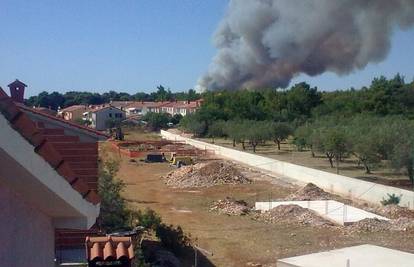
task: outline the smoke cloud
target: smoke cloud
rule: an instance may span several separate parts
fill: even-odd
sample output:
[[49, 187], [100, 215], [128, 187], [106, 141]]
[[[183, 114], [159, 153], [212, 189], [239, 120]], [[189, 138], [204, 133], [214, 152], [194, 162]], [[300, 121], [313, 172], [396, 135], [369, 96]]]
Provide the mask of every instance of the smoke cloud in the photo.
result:
[[366, 67], [368, 63], [376, 63], [385, 59], [390, 49], [391, 38], [393, 33], [397, 28], [406, 29], [414, 25], [414, 0], [230, 0], [228, 11], [214, 36], [214, 43], [218, 50], [217, 54], [212, 61], [208, 71], [198, 82], [197, 88], [210, 90], [221, 89], [233, 90], [242, 88], [287, 87], [292, 79], [297, 75], [303, 73], [314, 76], [330, 71], [342, 75]]

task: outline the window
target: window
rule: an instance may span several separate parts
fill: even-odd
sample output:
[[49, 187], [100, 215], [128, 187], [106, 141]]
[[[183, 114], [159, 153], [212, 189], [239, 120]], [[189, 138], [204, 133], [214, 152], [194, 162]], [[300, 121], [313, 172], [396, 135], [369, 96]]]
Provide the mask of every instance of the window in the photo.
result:
[[109, 117], [112, 118], [112, 113], [109, 113]]

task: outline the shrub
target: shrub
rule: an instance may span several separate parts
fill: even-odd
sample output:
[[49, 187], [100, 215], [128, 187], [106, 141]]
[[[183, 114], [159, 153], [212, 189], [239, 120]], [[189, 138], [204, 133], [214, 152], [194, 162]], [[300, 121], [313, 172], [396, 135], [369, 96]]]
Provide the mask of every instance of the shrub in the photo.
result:
[[161, 223], [161, 218], [154, 210], [147, 208], [143, 213], [140, 209], [137, 213], [137, 218], [140, 226], [144, 227], [146, 229], [156, 230], [159, 226]]
[[387, 193], [388, 197], [387, 199], [383, 198], [383, 201], [382, 199], [381, 204], [385, 206], [390, 205], [398, 205], [400, 203], [401, 197], [402, 196], [398, 196], [394, 194], [388, 194]]

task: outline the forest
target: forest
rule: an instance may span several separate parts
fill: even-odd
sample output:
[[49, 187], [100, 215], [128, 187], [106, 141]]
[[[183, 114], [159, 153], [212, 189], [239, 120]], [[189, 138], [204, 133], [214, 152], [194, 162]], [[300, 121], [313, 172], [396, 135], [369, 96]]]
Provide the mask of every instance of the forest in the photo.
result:
[[400, 74], [390, 79], [383, 77], [375, 78], [369, 86], [358, 90], [354, 89], [322, 92], [306, 83], [299, 83], [286, 90], [267, 89], [256, 91], [245, 90], [208, 92], [203, 94], [204, 104], [197, 112], [183, 118], [180, 123], [181, 128], [199, 137], [219, 138], [230, 138], [235, 146], [239, 143], [245, 150], [248, 143], [254, 153], [257, 147], [268, 141], [274, 142], [280, 150], [281, 142], [290, 142], [298, 150], [310, 150], [313, 156], [315, 152], [325, 155], [332, 168], [338, 168], [343, 159], [351, 157], [356, 158], [356, 164], [363, 166], [366, 173], [370, 173], [381, 163], [386, 163], [396, 170], [401, 171], [414, 183], [414, 82], [407, 83]]

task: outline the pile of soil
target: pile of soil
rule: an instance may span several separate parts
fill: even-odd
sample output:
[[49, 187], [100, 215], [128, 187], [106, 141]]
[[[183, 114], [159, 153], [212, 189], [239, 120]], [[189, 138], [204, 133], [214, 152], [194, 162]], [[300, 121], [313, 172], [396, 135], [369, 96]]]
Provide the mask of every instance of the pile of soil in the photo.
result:
[[303, 225], [322, 226], [331, 226], [335, 224], [321, 217], [314, 212], [308, 209], [303, 208], [297, 205], [280, 205], [266, 212], [257, 215], [257, 220], [262, 221], [269, 223], [284, 223], [293, 224], [298, 223]]
[[309, 183], [304, 187], [296, 192], [288, 196], [286, 199], [287, 200], [297, 201], [326, 200], [332, 199], [332, 195], [330, 193], [326, 192], [312, 183]]
[[212, 212], [216, 212], [220, 214], [226, 214], [232, 216], [239, 216], [248, 214], [250, 211], [250, 209], [245, 201], [240, 201], [227, 197], [226, 199], [222, 200], [214, 201], [210, 208], [211, 213]]
[[351, 225], [346, 227], [347, 232], [353, 233], [354, 232], [381, 232], [390, 231], [391, 227], [391, 223], [388, 221], [382, 220], [375, 218], [367, 218], [362, 220], [361, 220], [352, 224]]
[[388, 218], [394, 219], [405, 218], [409, 218], [414, 219], [414, 210], [411, 210], [405, 207], [401, 207], [397, 205], [388, 205], [377, 209], [376, 212]]
[[211, 187], [209, 186], [228, 184], [242, 184], [251, 183], [251, 181], [243, 175], [235, 168], [229, 164], [225, 162], [219, 161], [214, 161], [207, 163], [199, 163], [194, 165], [182, 167], [176, 170], [171, 172], [164, 177], [165, 183], [169, 186], [177, 188]]
[[374, 218], [368, 218], [357, 222], [351, 225], [346, 227], [347, 232], [376, 232], [397, 231], [410, 231], [414, 230], [414, 220], [407, 218], [401, 218], [387, 221]]

